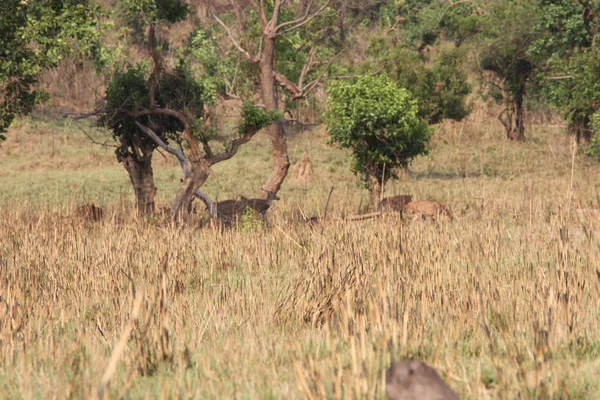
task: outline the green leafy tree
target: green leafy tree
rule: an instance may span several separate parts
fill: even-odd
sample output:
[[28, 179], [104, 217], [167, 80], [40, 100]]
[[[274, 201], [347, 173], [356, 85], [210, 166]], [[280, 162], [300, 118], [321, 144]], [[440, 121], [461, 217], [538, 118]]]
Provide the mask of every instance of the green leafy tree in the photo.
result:
[[420, 1], [390, 1], [381, 8], [380, 22], [382, 29], [371, 41], [367, 53], [368, 59], [364, 66], [371, 73], [383, 71], [401, 87], [408, 89], [417, 99], [421, 116], [432, 125], [446, 119], [461, 120], [469, 114], [470, 107], [466, 100], [472, 89], [467, 80], [466, 65], [463, 60], [467, 59], [465, 49], [458, 46], [465, 38], [467, 30], [473, 28], [465, 22], [466, 28], [461, 27], [456, 20], [456, 13], [466, 21], [466, 16], [472, 13], [471, 5], [466, 3], [451, 8], [444, 2], [438, 0]]
[[4, 134], [17, 114], [28, 114], [43, 97], [35, 88], [39, 77], [45, 70], [55, 67], [65, 55], [91, 54], [98, 44], [97, 22], [100, 16], [100, 10], [98, 6], [83, 0], [3, 0], [0, 5], [0, 140], [6, 139]]
[[[145, 31], [145, 46], [147, 53], [146, 68], [142, 66], [129, 66], [123, 71], [115, 74], [108, 87], [105, 102], [104, 115], [99, 122], [111, 130], [120, 145], [117, 151], [117, 158], [125, 167], [135, 190], [138, 213], [151, 214], [155, 208], [154, 199], [156, 192], [151, 160], [154, 151], [158, 146], [177, 158], [183, 170], [182, 184], [175, 196], [172, 205], [172, 217], [176, 220], [188, 216], [194, 196], [201, 198], [213, 213], [212, 201], [198, 190], [208, 179], [212, 165], [229, 159], [262, 128], [281, 117], [277, 111], [264, 111], [250, 104], [244, 104], [242, 115], [244, 122], [239, 130], [239, 135], [226, 143], [220, 151], [213, 150], [212, 141], [217, 133], [203, 121], [206, 105], [214, 103], [220, 80], [207, 78], [206, 74], [218, 72], [214, 56], [210, 51], [202, 53], [209, 71], [194, 69], [189, 57], [190, 53], [179, 49], [170, 49], [169, 42], [156, 36], [160, 24], [173, 24], [184, 20], [189, 10], [183, 0], [125, 0], [126, 17], [137, 31]], [[166, 50], [181, 55], [174, 60], [167, 58]]]
[[369, 76], [361, 77], [354, 82], [344, 81], [333, 84], [329, 90], [328, 109], [325, 118], [332, 141], [352, 150], [353, 159], [352, 168], [366, 183], [370, 192], [370, 203], [372, 208], [377, 208], [383, 184], [395, 175], [396, 167], [406, 167], [415, 156], [427, 154], [430, 138], [432, 133], [424, 119], [420, 117], [417, 102], [408, 90], [399, 87], [386, 76], [377, 77]]
[[498, 118], [505, 128], [507, 139], [521, 141], [525, 139], [525, 125], [524, 121], [525, 105], [528, 84], [536, 69], [536, 64], [529, 51], [531, 45], [536, 41], [535, 27], [538, 9], [535, 2], [527, 1], [501, 0], [486, 4], [479, 24], [481, 31], [473, 39], [471, 43], [474, 49], [480, 72], [481, 81], [489, 96], [504, 107]]
[[461, 60], [464, 53], [456, 48], [448, 48], [440, 50], [434, 57], [423, 58], [415, 48], [387, 38], [379, 38], [372, 42], [369, 51], [370, 60], [367, 64], [368, 71], [384, 71], [401, 87], [408, 89], [418, 101], [420, 116], [427, 120], [432, 125], [446, 119], [460, 121], [470, 113], [471, 108], [467, 101], [467, 97], [471, 92], [471, 88], [468, 82], [464, 64]]
[[592, 117], [600, 108], [600, 49], [598, 29], [600, 12], [600, 3], [586, 0], [573, 1], [569, 0], [540, 0], [540, 12], [536, 28], [538, 36], [530, 51], [532, 56], [543, 62], [544, 67], [540, 69], [536, 77], [538, 92], [543, 100], [554, 106], [568, 123], [570, 132], [576, 135], [578, 141], [582, 138], [589, 141], [593, 133]]

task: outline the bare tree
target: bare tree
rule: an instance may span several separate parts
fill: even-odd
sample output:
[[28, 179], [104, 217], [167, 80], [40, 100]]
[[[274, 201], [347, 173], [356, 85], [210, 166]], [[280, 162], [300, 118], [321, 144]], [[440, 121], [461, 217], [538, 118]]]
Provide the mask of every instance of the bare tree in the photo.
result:
[[[325, 13], [331, 1], [307, 0], [302, 2], [295, 8], [297, 19], [280, 22], [281, 11], [285, 7], [292, 7], [291, 2], [283, 0], [275, 0], [269, 16], [264, 0], [249, 0], [250, 7], [246, 8], [239, 4], [235, 8], [237, 23], [235, 29], [228, 27], [215, 12], [213, 18], [223, 27], [236, 50], [243, 55], [259, 69], [259, 84], [262, 101], [267, 110], [278, 109], [278, 84], [285, 92], [289, 99], [296, 100], [306, 97], [322, 80], [335, 58], [324, 62], [316, 60], [316, 42], [311, 48], [297, 82], [293, 82], [276, 69], [276, 41], [278, 37], [305, 27], [314, 20]], [[268, 192], [274, 193], [278, 192], [287, 175], [290, 164], [284, 128], [284, 117], [279, 121], [272, 124], [268, 127], [266, 133], [271, 142], [273, 151], [273, 168], [270, 176], [258, 194], [262, 198], [266, 198]], [[243, 24], [247, 17], [247, 13], [252, 11], [256, 14], [261, 31], [259, 42], [252, 44]], [[307, 82], [307, 75], [317, 66], [322, 66], [321, 73], [314, 79]]]

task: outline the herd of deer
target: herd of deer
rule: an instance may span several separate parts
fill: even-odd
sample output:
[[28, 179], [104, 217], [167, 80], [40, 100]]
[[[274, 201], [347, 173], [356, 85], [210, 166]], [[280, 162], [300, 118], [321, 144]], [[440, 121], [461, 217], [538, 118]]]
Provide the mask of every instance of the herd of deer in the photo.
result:
[[[380, 208], [378, 212], [373, 214], [388, 213], [400, 213], [401, 216], [410, 218], [414, 220], [419, 219], [430, 219], [436, 221], [440, 219], [452, 219], [452, 215], [449, 209], [438, 201], [423, 200], [413, 201], [411, 195], [399, 195], [382, 199], [380, 203]], [[255, 212], [258, 216], [263, 217], [270, 208], [274, 200], [279, 200], [279, 198], [275, 193], [268, 191], [266, 199], [258, 198], [247, 198], [241, 195], [235, 199], [206, 204], [209, 211], [221, 221], [229, 223], [235, 222], [248, 210]], [[86, 204], [77, 207], [77, 215], [83, 219], [93, 221], [98, 221], [104, 217], [103, 209], [93, 204]], [[171, 210], [165, 209], [162, 214], [168, 214]], [[211, 206], [215, 209], [210, 210]]]

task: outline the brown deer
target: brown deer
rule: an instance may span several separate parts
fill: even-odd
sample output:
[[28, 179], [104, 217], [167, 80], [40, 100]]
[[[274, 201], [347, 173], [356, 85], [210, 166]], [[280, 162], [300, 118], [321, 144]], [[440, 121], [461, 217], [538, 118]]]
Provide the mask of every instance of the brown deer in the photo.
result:
[[96, 206], [92, 203], [93, 204], [85, 204], [77, 207], [76, 213], [79, 217], [89, 221], [93, 221], [96, 222], [102, 219], [104, 215], [102, 208]]
[[453, 219], [451, 212], [448, 208], [439, 202], [426, 200], [420, 200], [418, 201], [412, 201], [406, 204], [404, 211], [404, 215], [410, 216], [414, 220], [421, 218], [424, 219], [431, 219], [436, 221], [442, 218]]
[[460, 400], [459, 396], [449, 387], [434, 369], [422, 361], [414, 360], [408, 360], [395, 363], [386, 372], [386, 393], [389, 400]]
[[267, 193], [267, 199], [255, 198], [250, 199], [240, 196], [242, 201], [247, 207], [252, 209], [256, 211], [261, 215], [265, 215], [265, 214], [271, 206], [274, 200], [280, 200], [280, 198], [274, 193], [270, 191], [266, 191], [262, 188], [260, 189]]
[[232, 221], [236, 219], [243, 213], [247, 206], [246, 201], [249, 200], [242, 196], [238, 196], [235, 200], [226, 200], [219, 202], [215, 203], [216, 214], [221, 218], [226, 219], [224, 220]]
[[407, 204], [412, 201], [412, 195], [396, 195], [398, 196], [393, 196], [385, 198], [380, 202], [380, 209], [384, 211], [393, 211], [401, 213], [403, 212]]

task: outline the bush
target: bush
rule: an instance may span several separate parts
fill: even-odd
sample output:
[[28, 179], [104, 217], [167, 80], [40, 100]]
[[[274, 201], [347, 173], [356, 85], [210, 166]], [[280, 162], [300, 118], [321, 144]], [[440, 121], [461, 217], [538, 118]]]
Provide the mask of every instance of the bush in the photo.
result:
[[394, 170], [398, 167], [405, 167], [414, 157], [427, 153], [431, 132], [425, 120], [420, 117], [417, 102], [408, 90], [398, 87], [387, 76], [383, 75], [378, 77], [364, 76], [354, 82], [344, 81], [335, 83], [329, 90], [328, 104], [329, 108], [325, 116], [332, 141], [338, 143], [343, 147], [352, 149], [353, 157], [352, 169], [367, 183], [372, 195], [371, 205], [376, 207], [375, 201], [380, 187], [379, 183], [384, 183], [390, 178], [395, 176]]

